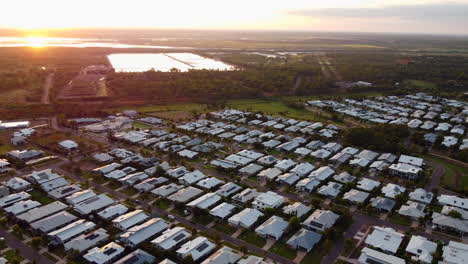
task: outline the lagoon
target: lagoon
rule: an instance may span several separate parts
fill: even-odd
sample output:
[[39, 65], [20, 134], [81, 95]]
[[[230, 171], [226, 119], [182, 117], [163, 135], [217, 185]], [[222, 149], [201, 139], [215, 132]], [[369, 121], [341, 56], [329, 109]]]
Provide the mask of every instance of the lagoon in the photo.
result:
[[191, 53], [117, 53], [109, 55], [108, 56], [109, 61], [116, 72], [142, 72], [154, 69], [155, 71], [168, 72], [175, 68], [183, 72], [190, 70], [199, 70], [203, 69], [216, 70], [233, 70], [234, 67], [223, 62]]

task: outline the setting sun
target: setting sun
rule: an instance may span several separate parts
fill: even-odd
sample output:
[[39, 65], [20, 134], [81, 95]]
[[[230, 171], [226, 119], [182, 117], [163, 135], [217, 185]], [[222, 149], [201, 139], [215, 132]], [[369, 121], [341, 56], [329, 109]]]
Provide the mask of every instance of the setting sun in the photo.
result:
[[45, 38], [41, 37], [27, 37], [25, 40], [27, 45], [34, 48], [41, 48], [45, 46], [46, 42]]

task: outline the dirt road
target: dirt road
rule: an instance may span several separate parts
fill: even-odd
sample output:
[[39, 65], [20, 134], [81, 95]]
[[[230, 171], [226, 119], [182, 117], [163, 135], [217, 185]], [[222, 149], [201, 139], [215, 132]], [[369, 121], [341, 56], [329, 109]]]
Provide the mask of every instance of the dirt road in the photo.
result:
[[45, 81], [44, 88], [41, 101], [42, 104], [50, 104], [50, 90], [53, 84], [54, 73], [50, 73], [47, 77]]

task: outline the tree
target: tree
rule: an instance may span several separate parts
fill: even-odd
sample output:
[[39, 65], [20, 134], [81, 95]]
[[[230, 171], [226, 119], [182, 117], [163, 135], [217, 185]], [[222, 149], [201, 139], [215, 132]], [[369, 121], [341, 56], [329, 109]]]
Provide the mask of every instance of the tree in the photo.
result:
[[462, 214], [459, 212], [455, 210], [451, 210], [448, 214], [448, 216], [453, 217], [451, 218], [462, 219]]
[[31, 241], [31, 245], [35, 248], [36, 248], [36, 249], [40, 247], [40, 246], [43, 242], [43, 241], [42, 237], [33, 237]]
[[289, 226], [291, 230], [296, 230], [300, 229], [301, 225], [301, 219], [299, 217], [295, 216], [294, 216], [289, 219]]

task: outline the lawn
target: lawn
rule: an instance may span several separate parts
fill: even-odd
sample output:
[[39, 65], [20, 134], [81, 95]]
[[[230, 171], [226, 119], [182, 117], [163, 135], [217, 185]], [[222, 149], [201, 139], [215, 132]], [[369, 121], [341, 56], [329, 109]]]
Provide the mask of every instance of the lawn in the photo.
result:
[[266, 239], [259, 236], [253, 231], [251, 230], [245, 230], [244, 233], [243, 231], [239, 237], [239, 238], [251, 244], [261, 248], [266, 244]]
[[412, 221], [408, 218], [404, 216], [397, 214], [394, 215], [388, 218], [389, 221], [393, 223], [407, 226], [411, 226]]
[[418, 88], [429, 89], [433, 89], [437, 88], [437, 85], [431, 82], [420, 80], [408, 80], [407, 82], [412, 85]]
[[333, 245], [333, 241], [332, 241], [328, 239], [327, 240], [320, 242], [318, 246], [314, 248], [305, 256], [301, 262], [301, 264], [316, 264], [321, 263], [322, 258], [328, 253], [330, 249]]
[[135, 190], [137, 189], [130, 187], [126, 187], [128, 188], [125, 188], [121, 190], [120, 191], [120, 192], [125, 194], [129, 196], [132, 196], [138, 194], [138, 190]]
[[467, 169], [460, 165], [454, 164], [447, 161], [445, 159], [434, 156], [425, 155], [423, 159], [436, 163], [441, 166], [445, 168], [445, 173], [442, 177], [441, 182], [442, 186], [452, 189], [457, 190], [468, 190], [468, 176]]
[[34, 200], [40, 202], [42, 205], [49, 204], [55, 201], [55, 200], [51, 198], [44, 193], [38, 190], [34, 190], [28, 193], [31, 195], [31, 200]]
[[219, 222], [213, 226], [213, 230], [214, 229], [220, 232], [225, 234], [230, 235], [234, 234], [237, 229], [237, 228], [234, 227], [224, 222]]
[[9, 250], [5, 252], [1, 255], [9, 262], [7, 263], [19, 263], [24, 260], [24, 257], [21, 256], [14, 251], [16, 250]]
[[281, 241], [278, 241], [268, 250], [271, 251], [271, 252], [279, 255], [289, 259], [294, 259], [296, 256], [296, 250], [293, 249], [288, 246], [285, 242]]
[[170, 206], [170, 202], [168, 200], [164, 199], [161, 199], [161, 198], [157, 200], [154, 204], [156, 207], [162, 210], [167, 210]]
[[143, 129], [143, 130], [152, 128], [152, 126], [141, 122], [136, 122], [138, 121], [134, 122], [133, 122], [132, 126], [136, 128]]
[[269, 115], [279, 116], [279, 115], [290, 118], [297, 119], [319, 121], [323, 121], [323, 119], [312, 112], [305, 109], [299, 109], [293, 108], [280, 101], [267, 100], [261, 99], [246, 99], [244, 100], [236, 100], [228, 101], [227, 107], [245, 111], [250, 111], [255, 112], [259, 111]]

